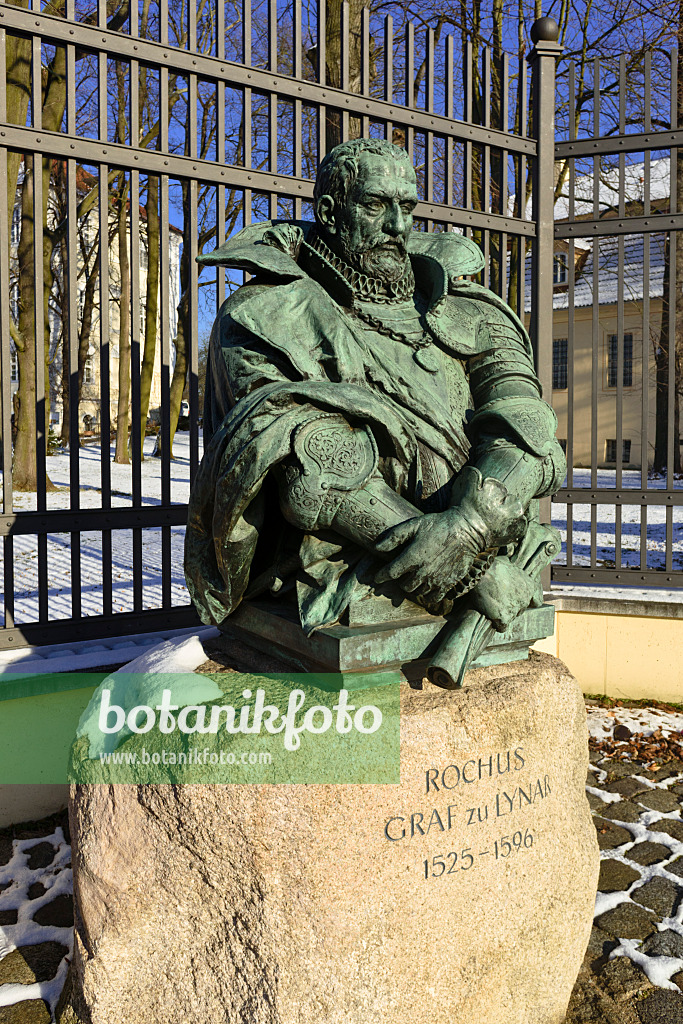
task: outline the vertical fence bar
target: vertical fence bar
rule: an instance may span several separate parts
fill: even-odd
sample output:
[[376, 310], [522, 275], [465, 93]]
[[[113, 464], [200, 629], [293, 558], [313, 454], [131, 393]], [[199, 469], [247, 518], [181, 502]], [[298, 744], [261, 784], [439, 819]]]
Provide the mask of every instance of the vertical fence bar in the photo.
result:
[[[253, 113], [251, 88], [245, 87], [243, 91], [243, 162], [245, 167], [251, 168], [253, 163], [252, 146], [252, 119]], [[247, 66], [252, 66], [252, 15], [251, 0], [244, 0], [242, 51], [243, 63]], [[252, 189], [244, 189], [242, 204], [243, 226], [250, 222], [252, 202]], [[225, 89], [223, 85], [220, 108], [223, 114], [218, 138], [221, 143], [223, 154], [220, 158], [223, 163], [225, 158]], [[225, 234], [225, 188], [219, 185], [218, 196], [221, 205], [220, 220]], [[222, 268], [217, 268], [219, 272], [221, 303], [224, 292], [225, 273]], [[224, 0], [220, 0], [223, 8]]]
[[[520, 136], [526, 136], [528, 115], [527, 103], [528, 69], [526, 60], [522, 58], [519, 62], [519, 92], [518, 99], [519, 121], [518, 127]], [[526, 300], [526, 263], [527, 243], [525, 237], [521, 236], [519, 240], [519, 264], [517, 294], [517, 307], [520, 317], [524, 315]], [[527, 220], [526, 186], [527, 174], [526, 156], [522, 153], [515, 164], [518, 175], [518, 180], [515, 185], [516, 194], [519, 198], [518, 203], [518, 216], [523, 220]]]
[[[641, 488], [647, 489], [649, 483], [648, 478], [649, 459], [650, 367], [650, 233], [646, 230], [643, 234], [643, 288], [641, 358]], [[644, 71], [644, 132], [651, 131], [651, 86], [652, 54], [649, 50], [645, 52]], [[648, 217], [651, 211], [651, 155], [649, 151], [644, 153], [643, 176], [643, 216]], [[643, 571], [647, 569], [647, 504], [642, 504], [640, 510], [640, 567]]]
[[[552, 391], [553, 285], [552, 281], [554, 250], [554, 193], [555, 77], [556, 61], [563, 48], [553, 39], [541, 39], [536, 22], [532, 29], [532, 35], [535, 45], [529, 57], [533, 79], [533, 134], [536, 144], [536, 152], [533, 165], [533, 217], [536, 227], [536, 236], [533, 248], [533, 261], [530, 330], [537, 371], [544, 395], [550, 400]], [[550, 522], [550, 499], [541, 500], [541, 519]], [[543, 577], [543, 589], [550, 589], [550, 570], [545, 570]]]
[[[277, 174], [278, 168], [278, 139], [277, 135], [278, 99], [277, 92], [274, 90], [269, 93], [268, 100], [269, 109], [268, 118], [268, 139], [269, 169], [272, 174]], [[276, 75], [278, 69], [277, 46], [278, 42], [277, 29], [277, 0], [268, 0], [268, 36], [269, 70]], [[271, 218], [272, 216], [272, 203], [271, 205]]]
[[[141, 435], [140, 406], [141, 384], [140, 380], [141, 360], [140, 334], [141, 328], [140, 271], [140, 190], [139, 171], [130, 170], [130, 290], [131, 312], [130, 318], [131, 338], [131, 385], [132, 413], [130, 437], [130, 448], [132, 476], [132, 506], [137, 509], [142, 503], [141, 466]], [[132, 531], [133, 577], [133, 611], [142, 611], [142, 582], [143, 568], [142, 545], [142, 528], [134, 526]]]
[[[434, 113], [434, 33], [431, 28], [426, 31], [425, 56], [426, 69], [425, 88], [425, 100], [426, 110], [430, 113]], [[434, 135], [433, 131], [427, 131], [425, 142], [425, 198], [427, 202], [434, 202]], [[426, 222], [428, 231], [433, 230], [433, 222], [431, 218]]]
[[[509, 115], [509, 56], [504, 53], [500, 70], [501, 80], [501, 93], [500, 128], [504, 133], [508, 133]], [[498, 212], [505, 216], [508, 216], [508, 153], [504, 148], [497, 152], [500, 163], [500, 171]], [[505, 299], [508, 292], [508, 236], [506, 232], [502, 232], [499, 236], [499, 295]]]
[[[344, 0], [341, 5], [340, 16], [340, 32], [341, 90], [347, 93], [350, 91], [350, 47], [351, 43], [350, 32], [350, 13], [348, 0]], [[349, 111], [344, 108], [341, 112], [341, 142], [349, 139]]]
[[[47, 432], [49, 428], [46, 399], [46, 356], [44, 292], [43, 235], [43, 206], [44, 202], [42, 154], [35, 151], [32, 155], [34, 190], [33, 250], [34, 264], [34, 316], [36, 328], [35, 390], [37, 503], [37, 512], [46, 511], [47, 449]], [[47, 534], [41, 533], [37, 536], [39, 621], [44, 622], [48, 617], [48, 589]], [[47, 384], [49, 390], [49, 378]]]
[[[142, 503], [140, 396], [141, 392], [140, 375], [141, 366], [140, 327], [140, 175], [138, 170], [130, 169], [130, 253], [129, 257], [130, 277], [130, 376], [131, 398], [130, 451], [131, 463], [132, 507], [137, 509]], [[142, 527], [132, 527], [133, 609], [137, 613], [143, 609], [143, 544]], [[131, 59], [130, 68], [130, 146], [139, 147], [140, 133], [139, 88], [139, 62]], [[134, 0], [130, 7], [130, 34], [136, 38], [139, 34], [139, 18], [138, 3]]]
[[[386, 102], [393, 103], [393, 81], [394, 77], [393, 58], [393, 19], [390, 14], [385, 17], [384, 24], [384, 98]], [[393, 141], [393, 123], [387, 120], [385, 131], [385, 136], [388, 141]]]
[[[414, 85], [415, 81], [415, 41], [414, 26], [413, 22], [408, 22], [405, 31], [405, 81], [404, 85], [405, 95], [405, 106], [410, 109], [415, 105]], [[408, 152], [411, 163], [414, 159], [414, 129], [407, 124], [410, 117], [406, 116], [405, 135], [405, 147]]]
[[[601, 338], [599, 301], [600, 285], [600, 240], [596, 236], [593, 240], [593, 262], [592, 275], [593, 281], [591, 368], [591, 488], [595, 489], [597, 485], [598, 406], [599, 390], [601, 383], [599, 371], [599, 357]], [[600, 82], [600, 59], [596, 57], [593, 63], [593, 137], [599, 138], [601, 97]], [[600, 208], [600, 156], [595, 156], [593, 160], [593, 218], [598, 220]], [[597, 505], [592, 503], [591, 511], [590, 565], [595, 568], [597, 559]]]
[[[454, 119], [454, 42], [453, 37], [450, 33], [446, 36], [445, 45], [445, 116], [450, 119]], [[444, 200], [447, 206], [452, 206], [454, 202], [454, 142], [453, 137], [450, 133], [446, 136], [445, 151], [445, 172], [446, 178]]]
[[[575, 381], [574, 377], [575, 355], [575, 289], [576, 279], [575, 270], [576, 264], [575, 241], [571, 238], [568, 247], [568, 298], [567, 379], [567, 419], [566, 438], [567, 486], [570, 490], [573, 486], [574, 442], [574, 411]], [[575, 64], [572, 60], [569, 69], [568, 93], [569, 107], [569, 139], [574, 141], [576, 134], [576, 89]], [[570, 223], [574, 222], [575, 214], [576, 174], [575, 160], [569, 159], [568, 200], [568, 214]], [[566, 564], [570, 567], [573, 563], [573, 504], [566, 503]]]
[[[464, 104], [463, 118], [466, 123], [472, 124], [473, 108], [473, 45], [468, 41], [465, 48], [465, 66], [463, 70], [464, 88], [463, 100]], [[473, 154], [472, 143], [467, 139], [464, 146], [463, 191], [463, 205], [466, 210], [472, 210], [472, 160]], [[472, 234], [468, 229], [467, 234]]]
[[[223, 166], [226, 160], [225, 119], [226, 115], [225, 94], [225, 81], [220, 77], [216, 83], [216, 150], [218, 163]], [[216, 190], [216, 243], [218, 247], [225, 241], [226, 189], [225, 185], [219, 184]], [[219, 60], [223, 60], [225, 56], [225, 0], [217, 0], [217, 56]], [[216, 265], [216, 292], [217, 312], [223, 304], [225, 297], [225, 268]], [[243, 210], [243, 215], [247, 204], [245, 195]], [[251, 167], [251, 161], [247, 162], [245, 158], [245, 165]]]
[[536, 369], [545, 395], [550, 396], [552, 389], [553, 275], [554, 243], [554, 163], [555, 63], [562, 49], [554, 40], [538, 40], [529, 58], [532, 70], [534, 103], [533, 116], [533, 135], [537, 146], [533, 164], [533, 179], [532, 215], [536, 226], [536, 236], [533, 248], [533, 262], [530, 331], [536, 362]]
[[[292, 171], [293, 175], [300, 178], [302, 173], [302, 104], [299, 99], [295, 99], [293, 105], [293, 164]], [[293, 45], [294, 49], [293, 72], [295, 78], [301, 79], [302, 75], [302, 13], [301, 0], [293, 0]], [[294, 200], [294, 218], [300, 220], [302, 213], [302, 207], [301, 198], [297, 196]]]
[[[2, 513], [11, 514], [13, 507], [12, 433], [11, 414], [12, 405], [11, 384], [11, 320], [10, 303], [5, 299], [0, 305], [0, 423], [2, 446]], [[11, 217], [14, 203], [10, 209], [10, 197], [8, 193], [8, 154], [6, 146], [0, 146], [0, 252], [0, 293], [5, 297], [10, 296], [10, 259]], [[11, 535], [4, 535], [3, 543], [4, 627], [10, 630], [14, 625], [14, 562], [13, 539]], [[6, 30], [0, 27], [0, 120], [6, 120]]]
[[[370, 13], [367, 7], [363, 7], [361, 14], [361, 93], [366, 96], [370, 96]], [[369, 134], [370, 119], [367, 115], [363, 115], [361, 119], [361, 137], [366, 138]]]
[[[161, 462], [161, 505], [168, 506], [171, 502], [170, 457], [171, 416], [170, 407], [171, 355], [170, 322], [170, 305], [171, 299], [170, 276], [170, 184], [168, 174], [161, 174], [160, 179], [159, 207], [160, 211], [160, 285], [159, 289], [161, 348], [161, 416], [160, 433], [162, 457]], [[160, 78], [159, 142], [161, 151], [166, 154], [169, 150], [169, 121], [170, 117], [168, 68], [162, 67]], [[162, 607], [170, 608], [170, 562], [171, 558], [170, 531], [162, 526], [161, 535]], [[161, 3], [160, 8], [160, 37], [162, 43], [168, 43], [168, 4]]]
[[[491, 52], [490, 47], [486, 46], [483, 52], [483, 115], [484, 127], [489, 128], [491, 123]], [[491, 212], [491, 153], [490, 146], [486, 145], [483, 148], [483, 162], [481, 200], [481, 210], [485, 212]], [[488, 287], [490, 274], [489, 249], [489, 241], [490, 233], [487, 229], [485, 233], [486, 261], [485, 283]]]
[[[75, 159], [69, 157], [66, 162], [67, 217], [67, 330], [69, 361], [69, 415], [70, 509], [75, 510], [80, 508], [79, 449], [78, 336], [78, 232], [77, 209], [77, 164]], [[80, 535], [78, 531], [72, 531], [70, 536], [71, 574], [71, 597], [72, 619], [81, 618], [81, 588]], [[76, 136], [76, 102], [75, 47], [72, 43], [66, 45], [67, 132]], [[66, 7], [66, 17], [72, 21], [75, 17], [74, 0], [68, 0]]]
[[[619, 234], [617, 242], [617, 359], [616, 416], [615, 430], [616, 436], [616, 464], [615, 483], [617, 490], [622, 487], [623, 465], [623, 401], [625, 344], [624, 329], [624, 261], [625, 251], [624, 236]], [[621, 53], [619, 61], [619, 133], [623, 134], [625, 130], [626, 104], [625, 55]], [[621, 569], [622, 525], [622, 504], [618, 500], [615, 506], [615, 566]], [[625, 217], [625, 155], [620, 152], [618, 160], [618, 177], [619, 187], [618, 214], [620, 218]]]
[[[667, 478], [666, 486], [668, 490], [673, 490], [675, 483], [675, 469], [674, 444], [679, 444], [679, 439], [674, 435], [675, 417], [675, 405], [678, 400], [675, 387], [676, 373], [676, 324], [677, 232], [673, 229], [669, 234], [669, 314], [668, 337], [667, 400]], [[671, 55], [670, 121], [672, 131], [678, 129], [678, 48], [672, 48]], [[673, 507], [667, 504], [665, 512], [665, 571], [672, 571], [673, 543]], [[672, 147], [670, 154], [670, 196], [669, 209], [672, 214], [677, 214], [677, 172], [678, 148]]]
[[[109, 217], [108, 164], [99, 164], [99, 194], [98, 198], [99, 230], [99, 296], [100, 312], [99, 335], [100, 397], [100, 454], [101, 498], [103, 511], [111, 508], [111, 484], [110, 439], [111, 432], [109, 375], [110, 371], [109, 301]], [[103, 529], [101, 539], [102, 561], [103, 616], [112, 615], [113, 568], [112, 563], [112, 529]], [[100, 108], [100, 136], [106, 141], [107, 123], [106, 104]], [[106, 98], [106, 63], [100, 61], [100, 77], [104, 66], [104, 85]]]
[[[318, 0], [317, 45], [318, 52], [317, 59], [317, 73], [319, 85], [325, 86], [327, 81], [326, 56], [326, 27], [327, 9], [326, 0]], [[318, 162], [321, 162], [326, 154], [327, 110], [326, 104], [320, 102], [317, 106], [317, 150]]]
[[199, 463], [198, 436], [198, 324], [199, 318], [198, 299], [199, 293], [198, 266], [196, 262], [198, 230], [198, 181], [194, 178], [189, 182], [190, 196], [190, 245], [191, 249], [189, 263], [190, 275], [190, 324], [189, 355], [189, 397], [190, 419], [190, 488], [194, 483]]

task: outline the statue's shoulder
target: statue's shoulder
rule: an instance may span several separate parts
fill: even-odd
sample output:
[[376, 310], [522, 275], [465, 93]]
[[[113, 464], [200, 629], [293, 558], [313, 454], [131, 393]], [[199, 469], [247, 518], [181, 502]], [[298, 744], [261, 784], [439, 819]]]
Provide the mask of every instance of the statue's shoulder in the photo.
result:
[[433, 233], [413, 231], [409, 239], [408, 247], [410, 255], [430, 257], [435, 260], [442, 266], [448, 277], [449, 283], [454, 283], [460, 278], [477, 274], [484, 268], [485, 260], [482, 250], [471, 239], [451, 231]]
[[452, 283], [449, 289], [448, 303], [468, 309], [471, 317], [476, 313], [480, 328], [480, 346], [488, 342], [492, 347], [522, 344], [525, 349], [531, 349], [527, 331], [522, 321], [504, 299], [489, 289], [474, 282], [462, 280]]
[[247, 226], [211, 252], [199, 255], [196, 259], [199, 264], [205, 266], [222, 266], [244, 270], [252, 274], [289, 279], [302, 278], [306, 276], [297, 262], [299, 248], [314, 226], [312, 222], [296, 221], [265, 221]]

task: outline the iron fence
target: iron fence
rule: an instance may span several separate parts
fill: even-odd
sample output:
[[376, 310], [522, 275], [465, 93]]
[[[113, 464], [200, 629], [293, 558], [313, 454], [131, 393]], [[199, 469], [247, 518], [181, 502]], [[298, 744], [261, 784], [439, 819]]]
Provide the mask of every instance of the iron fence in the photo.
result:
[[[223, 269], [199, 270], [194, 258], [255, 218], [310, 217], [315, 167], [330, 146], [352, 135], [377, 136], [405, 145], [417, 166], [420, 201], [415, 212], [418, 230], [460, 229], [480, 242], [487, 258], [482, 280], [530, 316], [540, 375], [548, 392], [551, 386], [553, 126], [556, 42], [538, 42], [528, 62], [462, 51], [450, 34], [436, 46], [433, 33], [372, 19], [365, 9], [353, 25], [348, 4], [320, 2], [303, 14], [300, 0], [200, 4], [98, 2], [96, 11], [70, 0], [61, 9], [28, 0], [21, 6], [0, 3], [0, 294], [11, 299], [0, 304], [3, 610], [0, 647], [121, 634], [196, 622], [182, 579], [182, 537], [189, 491], [200, 459], [202, 365], [208, 326], [228, 291], [241, 283]], [[187, 430], [176, 430], [183, 393], [189, 403]], [[145, 439], [148, 411], [157, 416], [158, 436]], [[83, 424], [101, 440], [79, 443]], [[534, 261], [530, 286], [525, 285], [524, 258]], [[530, 93], [533, 97], [534, 130], [527, 132]]]
[[564, 138], [556, 143], [556, 170], [567, 179], [558, 183], [555, 213], [556, 264], [554, 308], [554, 403], [560, 418], [559, 434], [566, 439], [568, 474], [565, 486], [554, 499], [553, 519], [567, 530], [566, 559], [552, 568], [552, 579], [565, 587], [575, 584], [671, 588], [683, 586], [683, 483], [680, 470], [679, 416], [682, 378], [683, 298], [683, 149], [683, 96], [680, 91], [678, 53], [647, 53], [637, 71], [628, 68], [625, 55], [612, 64], [595, 61], [584, 71], [569, 70]]

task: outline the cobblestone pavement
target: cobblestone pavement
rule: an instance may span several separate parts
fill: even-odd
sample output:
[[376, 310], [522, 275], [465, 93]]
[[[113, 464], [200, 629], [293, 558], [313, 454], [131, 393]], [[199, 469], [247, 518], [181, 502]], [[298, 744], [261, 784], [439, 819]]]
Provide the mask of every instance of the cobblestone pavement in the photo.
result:
[[73, 920], [71, 856], [67, 816], [63, 813], [36, 823], [0, 830], [0, 1024], [50, 1024], [53, 1011], [65, 982], [72, 945]]
[[593, 929], [583, 966], [573, 993], [566, 1024], [683, 1024], [683, 786], [683, 762], [672, 762], [658, 766], [608, 759], [600, 753], [592, 753], [586, 791], [593, 814], [602, 857]]
[[[659, 766], [613, 760], [595, 752], [587, 782], [587, 796], [593, 812], [601, 854], [601, 868], [592, 935], [570, 1005], [566, 1024], [683, 1024], [683, 761]], [[33, 824], [0, 831], [0, 1024], [49, 1024], [66, 976], [71, 951], [73, 918], [68, 823], [65, 814]]]

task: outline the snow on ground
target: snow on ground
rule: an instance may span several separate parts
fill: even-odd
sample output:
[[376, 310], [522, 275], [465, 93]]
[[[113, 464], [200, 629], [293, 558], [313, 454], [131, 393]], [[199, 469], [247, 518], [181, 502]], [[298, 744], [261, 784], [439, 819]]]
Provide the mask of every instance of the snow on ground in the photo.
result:
[[[50, 904], [58, 897], [72, 897], [71, 849], [61, 829], [57, 827], [53, 834], [44, 837], [13, 841], [13, 851], [9, 862], [0, 869], [0, 911], [16, 911], [16, 923], [0, 926], [0, 960], [14, 949], [46, 942], [57, 943], [64, 947], [65, 953], [70, 956], [73, 944], [73, 928], [37, 923], [33, 918], [40, 909]], [[10, 1006], [25, 1000], [45, 999], [53, 1013], [65, 982], [68, 968], [68, 959], [64, 957], [53, 979], [32, 984], [4, 984], [0, 989], [0, 1008]], [[54, 848], [54, 857], [47, 867], [30, 868], [32, 848], [49, 844]], [[28, 890], [38, 886], [43, 889], [43, 894], [38, 896]], [[11, 1016], [6, 1019], [19, 1019]]]
[[[13, 558], [15, 589], [15, 622], [20, 623], [38, 621], [38, 538], [19, 535], [13, 539]], [[47, 545], [48, 582], [48, 616], [50, 620], [68, 618], [71, 614], [71, 538], [69, 533], [48, 534]], [[103, 614], [102, 549], [101, 532], [86, 531], [81, 534], [81, 600], [83, 615]], [[133, 531], [129, 530], [112, 530], [113, 586], [113, 612], [133, 611]], [[144, 528], [142, 534], [143, 609], [161, 608], [162, 528]], [[102, 507], [101, 476], [101, 450], [99, 445], [88, 445], [79, 450], [80, 508], [93, 509]], [[174, 442], [174, 459], [170, 465], [172, 503], [187, 503], [189, 496], [189, 434], [178, 432]], [[68, 509], [70, 500], [69, 481], [70, 477], [69, 454], [64, 453], [48, 457], [47, 468], [50, 479], [61, 490], [47, 494], [47, 509]], [[185, 605], [190, 602], [183, 575], [184, 526], [171, 527], [171, 592], [173, 605]], [[155, 438], [145, 439], [145, 459], [141, 465], [142, 506], [161, 505], [161, 460], [150, 457]], [[110, 458], [112, 507], [132, 507], [132, 466], [115, 464]], [[14, 493], [14, 511], [36, 511], [36, 493]], [[3, 549], [0, 545], [0, 575], [3, 571]], [[0, 609], [4, 601], [0, 594]]]
[[683, 713], [669, 712], [655, 708], [619, 707], [608, 709], [599, 707], [588, 707], [587, 714], [589, 735], [595, 740], [603, 740], [612, 737], [616, 725], [621, 724], [627, 727], [631, 733], [636, 733], [651, 737], [658, 728], [666, 739], [673, 735], [683, 733]]
[[[683, 506], [676, 506], [669, 509], [663, 505], [651, 505], [645, 508], [645, 527], [647, 539], [647, 566], [640, 566], [640, 546], [642, 506], [625, 504], [621, 509], [621, 566], [654, 569], [665, 568], [667, 510], [671, 518], [673, 541], [671, 569], [683, 570]], [[598, 505], [596, 510], [597, 524], [597, 548], [596, 559], [598, 567], [614, 567], [616, 563], [616, 509], [614, 505]], [[571, 507], [572, 547], [573, 564], [579, 566], [590, 565], [591, 541], [591, 506], [587, 504], [575, 504]], [[555, 563], [566, 565], [567, 505], [559, 503], [552, 503], [552, 521], [562, 534], [563, 548]], [[621, 491], [640, 493], [641, 475], [640, 470], [627, 470], [622, 473]], [[586, 489], [591, 487], [591, 471], [587, 469], [574, 469], [571, 489]], [[616, 474], [614, 470], [598, 470], [596, 488], [616, 488]], [[666, 490], [666, 479], [655, 476], [648, 481], [648, 490]], [[675, 489], [683, 489], [683, 480], [675, 480]]]
[[[38, 621], [38, 538], [18, 535], [14, 540], [15, 619], [17, 623]], [[666, 569], [665, 559], [667, 520], [669, 514], [673, 539], [672, 569], [683, 569], [683, 507], [650, 506], [645, 512], [648, 569]], [[68, 533], [48, 534], [48, 617], [52, 620], [71, 616], [71, 539]], [[89, 530], [81, 535], [81, 598], [83, 615], [103, 614], [102, 553], [101, 533]], [[132, 530], [112, 530], [113, 569], [113, 607], [115, 612], [133, 611]], [[161, 608], [161, 528], [142, 529], [143, 609]], [[79, 450], [80, 508], [101, 508], [101, 447], [89, 445]], [[627, 504], [622, 508], [620, 530], [623, 567], [640, 567], [641, 506]], [[177, 433], [174, 444], [175, 459], [171, 464], [171, 502], [185, 504], [190, 496], [189, 433]], [[597, 566], [610, 568], [616, 564], [616, 507], [602, 504], [597, 507]], [[573, 565], [590, 565], [591, 506], [577, 503], [571, 507]], [[174, 606], [190, 603], [183, 572], [184, 526], [171, 527], [171, 593]], [[69, 454], [65, 453], [47, 457], [48, 475], [61, 490], [47, 495], [47, 509], [69, 509]], [[146, 457], [141, 466], [142, 503], [146, 506], [161, 504], [161, 460]], [[113, 507], [132, 507], [132, 467], [110, 462]], [[603, 588], [597, 588], [598, 595], [683, 601], [683, 592]], [[563, 550], [555, 561], [559, 565], [566, 565], [567, 505], [553, 503], [552, 520], [562, 534]], [[15, 512], [36, 510], [36, 494], [15, 494]], [[578, 489], [591, 487], [590, 469], [575, 469], [571, 487]], [[622, 489], [640, 489], [640, 471], [623, 471]], [[601, 488], [616, 487], [615, 470], [599, 470], [596, 485]], [[596, 595], [596, 589], [564, 584], [557, 591], [563, 594]], [[651, 489], [665, 490], [665, 479], [653, 478], [648, 485]], [[154, 438], [145, 439], [145, 456], [151, 455]], [[0, 575], [2, 571], [3, 549], [0, 545]], [[677, 480], [676, 488], [683, 488], [683, 481]]]

